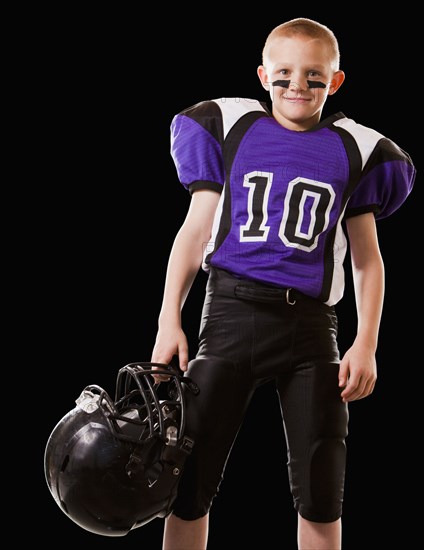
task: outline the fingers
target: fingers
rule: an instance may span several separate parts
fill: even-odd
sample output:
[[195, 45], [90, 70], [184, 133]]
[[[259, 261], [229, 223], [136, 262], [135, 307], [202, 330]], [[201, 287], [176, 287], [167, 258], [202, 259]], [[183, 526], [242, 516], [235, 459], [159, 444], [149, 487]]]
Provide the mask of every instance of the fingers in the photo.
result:
[[[153, 363], [157, 363], [165, 365], [168, 365], [171, 361], [172, 359], [172, 355], [169, 356], [165, 355], [161, 356], [153, 354], [151, 360]], [[168, 381], [171, 377], [164, 374], [154, 374], [152, 375], [156, 383], [167, 381]], [[164, 370], [160, 368], [162, 367], [154, 366], [152, 367], [153, 371], [158, 370]]]
[[[159, 363], [165, 365], [171, 365], [175, 369], [179, 369], [184, 372], [186, 372], [188, 367], [188, 348], [181, 348], [178, 354], [166, 355], [152, 355], [152, 362]], [[160, 374], [156, 375], [153, 375], [155, 382], [168, 381], [171, 377], [164, 374]], [[157, 370], [161, 367], [153, 367], [153, 370]]]
[[365, 352], [360, 348], [351, 348], [344, 356], [340, 363], [338, 379], [341, 390], [341, 398], [343, 402], [348, 402], [357, 400], [366, 397], [372, 393], [374, 389], [377, 377], [377, 373], [375, 357], [366, 350]]
[[348, 364], [347, 362], [342, 360], [340, 364], [339, 371], [339, 387], [345, 388], [343, 387], [347, 386], [348, 380]]
[[[175, 369], [179, 369], [184, 372], [187, 371], [188, 365], [188, 359], [189, 353], [187, 340], [183, 334], [178, 338], [168, 338], [162, 337], [160, 342], [157, 341], [152, 353], [151, 362], [167, 365], [171, 365]], [[159, 374], [157, 375], [153, 375], [156, 382], [165, 381], [169, 380], [171, 377], [164, 374]], [[158, 370], [157, 366], [154, 370]]]
[[180, 349], [179, 350], [179, 367], [183, 372], [187, 371], [188, 365], [188, 348], [182, 348]]
[[341, 397], [344, 402], [349, 402], [361, 399], [366, 397], [372, 393], [374, 389], [375, 385], [375, 380], [367, 380], [361, 377], [358, 379], [350, 378], [341, 393]]

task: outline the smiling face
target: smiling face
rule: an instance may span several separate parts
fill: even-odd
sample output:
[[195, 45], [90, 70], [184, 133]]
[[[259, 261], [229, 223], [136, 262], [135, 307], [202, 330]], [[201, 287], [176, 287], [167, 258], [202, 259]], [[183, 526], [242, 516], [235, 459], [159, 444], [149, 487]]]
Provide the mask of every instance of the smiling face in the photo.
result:
[[263, 65], [258, 68], [258, 75], [265, 89], [269, 91], [272, 103], [272, 110], [274, 117], [280, 124], [289, 129], [299, 131], [303, 131], [311, 128], [319, 122], [324, 105], [328, 95], [334, 94], [344, 81], [344, 73], [338, 69], [338, 62], [330, 45], [324, 40], [320, 38], [312, 38], [304, 34], [298, 34], [275, 36], [268, 44], [264, 51]]

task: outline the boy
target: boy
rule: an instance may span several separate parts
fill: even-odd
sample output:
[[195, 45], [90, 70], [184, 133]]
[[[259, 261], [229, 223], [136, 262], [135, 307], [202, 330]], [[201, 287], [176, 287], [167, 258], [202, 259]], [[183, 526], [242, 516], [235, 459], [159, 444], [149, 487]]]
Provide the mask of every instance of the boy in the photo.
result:
[[[253, 392], [259, 385], [274, 380], [279, 397], [287, 443], [290, 486], [298, 516], [298, 545], [300, 549], [340, 549], [349, 401], [361, 399], [372, 393], [377, 377], [375, 356], [384, 294], [384, 266], [379, 250], [375, 220], [389, 215], [401, 205], [414, 186], [415, 169], [409, 156], [390, 140], [338, 113], [321, 121], [321, 113], [327, 97], [337, 92], [346, 77], [339, 67], [339, 50], [336, 36], [326, 27], [310, 19], [298, 18], [278, 26], [267, 36], [258, 75], [264, 89], [269, 91], [273, 113], [256, 100], [228, 98], [202, 102], [178, 114], [172, 122], [172, 152], [179, 178], [192, 197], [186, 218], [176, 237], [169, 260], [158, 331], [151, 361], [167, 364], [176, 353], [180, 366], [198, 385], [201, 393], [194, 400], [187, 396], [187, 430], [196, 442], [185, 468], [173, 512], [166, 521], [163, 548], [167, 550], [207, 548], [209, 510], [217, 492], [230, 450]], [[344, 289], [343, 265], [347, 244], [342, 222], [348, 234], [359, 324], [355, 341], [340, 360], [337, 342], [337, 318], [333, 306], [342, 298]], [[209, 273], [196, 358], [188, 362], [188, 344], [181, 325], [181, 309], [200, 266]]]

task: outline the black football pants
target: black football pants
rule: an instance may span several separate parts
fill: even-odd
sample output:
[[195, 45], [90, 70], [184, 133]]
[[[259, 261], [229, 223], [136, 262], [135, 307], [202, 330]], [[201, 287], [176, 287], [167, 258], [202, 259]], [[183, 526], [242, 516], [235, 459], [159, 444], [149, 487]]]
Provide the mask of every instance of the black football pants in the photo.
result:
[[303, 518], [317, 522], [331, 522], [341, 517], [344, 488], [348, 407], [341, 399], [338, 384], [339, 353], [337, 343], [337, 318], [333, 307], [295, 292], [238, 279], [221, 270], [212, 269], [208, 280], [199, 336], [199, 348], [196, 357], [190, 362], [187, 374], [200, 388], [198, 396], [187, 392], [186, 433], [195, 439], [194, 448], [186, 463], [179, 485], [178, 496], [174, 504], [174, 514], [185, 520], [195, 520], [208, 512], [221, 482], [228, 457], [253, 393], [258, 386], [273, 380], [279, 397], [288, 452], [288, 475], [295, 508]]

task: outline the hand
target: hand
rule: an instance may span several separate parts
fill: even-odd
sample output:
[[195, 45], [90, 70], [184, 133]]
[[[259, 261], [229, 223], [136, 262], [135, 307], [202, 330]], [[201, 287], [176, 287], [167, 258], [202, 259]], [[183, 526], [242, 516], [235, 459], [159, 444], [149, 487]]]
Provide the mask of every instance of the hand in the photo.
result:
[[[179, 328], [178, 330], [170, 330], [160, 329], [157, 335], [155, 345], [152, 354], [151, 361], [157, 363], [169, 365], [176, 355], [178, 359], [178, 366], [182, 371], [186, 371], [188, 367], [188, 344], [187, 339], [183, 331]], [[157, 376], [153, 375], [156, 383], [169, 380], [170, 376], [162, 374]], [[157, 367], [153, 367], [153, 370], [157, 370]]]
[[373, 392], [377, 377], [377, 370], [374, 350], [364, 345], [354, 344], [345, 354], [340, 364], [339, 373], [339, 386], [343, 389], [341, 393], [341, 397], [344, 402], [348, 402], [358, 400], [368, 396]]

